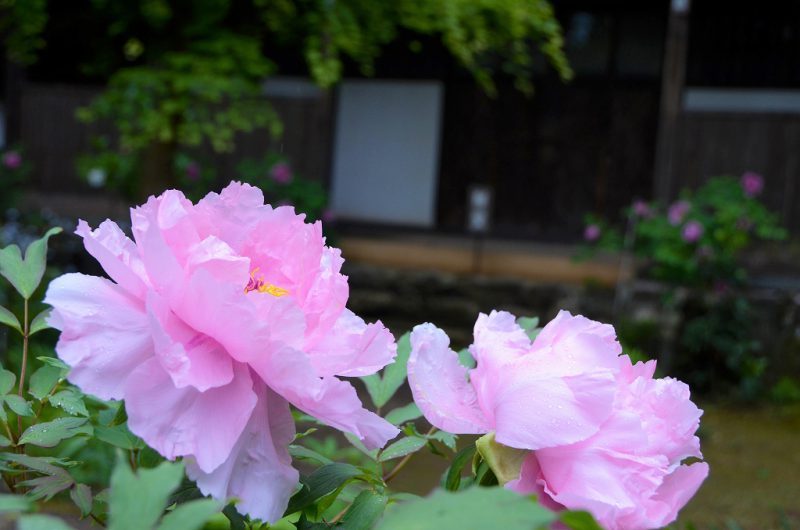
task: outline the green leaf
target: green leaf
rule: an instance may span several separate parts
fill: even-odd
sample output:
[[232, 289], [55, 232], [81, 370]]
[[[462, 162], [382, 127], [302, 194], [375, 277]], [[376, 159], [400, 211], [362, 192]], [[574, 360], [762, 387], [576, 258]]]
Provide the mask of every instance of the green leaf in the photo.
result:
[[66, 466], [72, 465], [71, 462], [51, 457], [35, 457], [24, 454], [10, 453], [2, 453], [0, 456], [2, 460], [19, 464], [25, 467], [46, 475], [55, 475], [62, 471], [57, 465]]
[[519, 317], [517, 320], [517, 324], [523, 329], [531, 340], [534, 340], [541, 330], [538, 326], [539, 326], [540, 319], [537, 317]]
[[427, 444], [427, 440], [425, 438], [414, 436], [410, 436], [399, 440], [386, 447], [378, 456], [378, 460], [382, 462], [401, 457], [415, 452], [419, 450]]
[[75, 484], [70, 491], [70, 497], [73, 502], [80, 510], [83, 517], [88, 516], [92, 509], [92, 495], [91, 488], [84, 484]]
[[382, 515], [388, 502], [388, 497], [371, 490], [363, 490], [355, 499], [342, 519], [342, 528], [345, 530], [369, 530], [373, 528]]
[[108, 530], [139, 530], [154, 527], [166, 507], [170, 493], [178, 487], [183, 477], [183, 463], [164, 462], [154, 469], [140, 469], [136, 475], [131, 470], [125, 458], [120, 453], [110, 481], [109, 520]]
[[303, 488], [291, 498], [286, 513], [293, 513], [307, 507], [319, 499], [337, 491], [353, 479], [364, 476], [364, 472], [352, 465], [343, 463], [332, 463], [321, 467], [314, 471], [310, 476], [305, 479]]
[[200, 528], [215, 514], [222, 508], [222, 503], [212, 499], [203, 499], [181, 504], [171, 512], [165, 515], [161, 523], [158, 527], [158, 530], [196, 530]]
[[98, 439], [104, 442], [119, 448], [127, 450], [132, 450], [142, 448], [144, 444], [141, 440], [129, 431], [126, 424], [122, 424], [111, 427], [100, 425], [94, 426], [94, 436]]
[[25, 299], [29, 299], [40, 283], [46, 267], [46, 259], [48, 239], [62, 231], [61, 227], [53, 227], [41, 238], [31, 243], [26, 250], [24, 260], [18, 246], [12, 245], [0, 250], [0, 275], [4, 276]]
[[36, 333], [43, 330], [48, 329], [51, 327], [47, 322], [52, 312], [52, 308], [48, 308], [37, 315], [31, 322], [28, 335], [31, 336]]
[[461, 365], [471, 369], [476, 367], [476, 362], [474, 358], [467, 347], [458, 352], [459, 362]]
[[583, 511], [565, 511], [560, 514], [560, 522], [572, 530], [603, 530], [601, 526], [596, 522], [594, 518], [590, 513]]
[[40, 356], [36, 358], [47, 365], [62, 369], [65, 375], [69, 371], [70, 367], [65, 363], [59, 359], [55, 357], [45, 356]]
[[443, 431], [437, 431], [434, 433], [426, 436], [426, 438], [439, 441], [447, 447], [452, 451], [456, 450], [457, 435]]
[[62, 369], [46, 364], [34, 372], [30, 379], [28, 389], [29, 394], [40, 401], [44, 400], [50, 393], [59, 381], [67, 373]]
[[385, 367], [382, 371], [382, 376], [375, 374], [365, 376], [361, 378], [364, 383], [371, 398], [376, 407], [380, 407], [384, 406], [406, 380], [407, 372], [407, 364], [411, 349], [410, 340], [410, 333], [406, 332], [397, 342], [397, 354], [393, 363]]
[[16, 380], [16, 376], [11, 372], [7, 370], [0, 368], [0, 394], [6, 394], [12, 390], [14, 386]]
[[15, 413], [20, 416], [29, 417], [33, 416], [34, 414], [32, 409], [30, 403], [18, 395], [10, 394], [3, 397], [5, 404]]
[[416, 404], [412, 402], [407, 405], [393, 409], [385, 417], [386, 420], [395, 425], [399, 425], [408, 421], [414, 420], [422, 416], [422, 413]]
[[447, 471], [444, 487], [450, 491], [456, 491], [460, 488], [462, 475], [463, 470], [467, 463], [471, 461], [475, 453], [476, 449], [475, 444], [469, 444], [460, 450], [455, 456], [450, 466]]
[[0, 435], [0, 447], [8, 447], [12, 445], [13, 445], [12, 441], [7, 438], [6, 436], [2, 435]]
[[343, 434], [347, 440], [357, 449], [372, 459], [376, 459], [379, 451], [378, 449], [368, 449], [360, 439], [355, 435], [347, 432]]
[[456, 492], [438, 490], [427, 498], [398, 505], [388, 511], [378, 528], [380, 530], [430, 530], [472, 528], [496, 528], [506, 530], [528, 530], [544, 528], [555, 519], [555, 515], [532, 499], [498, 487], [490, 488], [475, 487]]
[[31, 510], [33, 507], [33, 503], [31, 499], [21, 495], [5, 494], [0, 494], [0, 513], [17, 512], [23, 512]]
[[0, 305], [0, 323], [10, 327], [16, 330], [20, 333], [23, 333], [21, 324], [15, 315], [10, 311], [4, 307]]
[[229, 504], [223, 509], [223, 513], [228, 520], [230, 525], [230, 530], [246, 530], [247, 526], [247, 522], [245, 518], [238, 512], [233, 504]]
[[333, 463], [333, 461], [317, 452], [300, 445], [293, 444], [289, 446], [289, 452], [292, 457], [299, 459], [312, 460], [324, 465]]
[[88, 417], [89, 413], [84, 403], [82, 395], [72, 389], [66, 389], [58, 392], [49, 398], [49, 402], [53, 405], [72, 415], [79, 415]]
[[91, 426], [86, 425], [88, 419], [82, 418], [69, 418], [61, 418], [48, 422], [33, 425], [24, 431], [19, 440], [19, 444], [30, 444], [45, 447], [53, 447], [63, 440], [79, 434], [91, 434]]
[[52, 475], [42, 476], [36, 477], [32, 479], [20, 482], [19, 485], [24, 486], [31, 490], [26, 493], [34, 500], [43, 499], [47, 501], [60, 492], [73, 486], [74, 482], [70, 474], [59, 468], [56, 473]]
[[63, 521], [53, 516], [38, 514], [34, 514], [30, 515], [26, 515], [20, 518], [17, 528], [17, 530], [74, 530], [73, 528]]

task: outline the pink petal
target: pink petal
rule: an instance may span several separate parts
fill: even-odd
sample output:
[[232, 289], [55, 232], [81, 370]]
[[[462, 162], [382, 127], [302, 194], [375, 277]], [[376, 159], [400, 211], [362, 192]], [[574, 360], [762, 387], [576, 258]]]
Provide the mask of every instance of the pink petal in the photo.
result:
[[101, 223], [97, 229], [93, 231], [85, 221], [80, 220], [75, 233], [83, 238], [85, 248], [101, 265], [107, 274], [119, 285], [135, 297], [142, 299], [147, 288], [148, 279], [142, 262], [135, 244], [124, 234], [114, 222], [107, 220]]
[[305, 278], [299, 288], [298, 295], [298, 302], [307, 316], [308, 330], [308, 346], [313, 346], [328, 336], [330, 330], [336, 323], [344, 310], [349, 294], [349, 288], [346, 277], [339, 272], [344, 261], [341, 256], [341, 250], [334, 248], [324, 247], [316, 273]]
[[617, 356], [622, 352], [621, 347], [616, 339], [616, 333], [613, 326], [593, 321], [580, 315], [574, 316], [567, 311], [562, 310], [552, 321], [545, 326], [537, 336], [533, 344], [533, 349], [535, 350], [554, 345], [570, 337], [580, 334], [591, 335], [600, 338]]
[[675, 520], [680, 509], [682, 509], [695, 494], [709, 474], [709, 465], [704, 462], [697, 462], [690, 465], [681, 465], [666, 477], [652, 500], [652, 504], [660, 504], [657, 517], [650, 513], [647, 523], [653, 527], [667, 526]]
[[257, 400], [248, 368], [244, 365], [236, 363], [233, 380], [227, 385], [200, 392], [191, 387], [175, 388], [170, 376], [162, 367], [158, 359], [152, 358], [134, 371], [126, 382], [125, 396], [128, 424], [132, 432], [137, 435], [166, 458], [173, 459], [179, 456], [193, 456], [202, 471], [211, 472], [228, 459], [254, 408]]
[[382, 447], [389, 440], [399, 433], [398, 429], [377, 415], [364, 409], [354, 389], [351, 384], [333, 377], [318, 377], [309, 359], [303, 352], [289, 347], [285, 347], [259, 359], [251, 361], [251, 366], [273, 390], [298, 408], [328, 425], [357, 436], [370, 448]]
[[392, 335], [380, 322], [369, 324], [346, 308], [328, 335], [314, 347], [309, 349], [309, 357], [317, 373], [322, 376], [338, 375], [347, 376], [360, 376], [372, 374], [392, 362], [396, 354], [396, 344]]
[[183, 275], [183, 271], [174, 251], [168, 244], [158, 220], [159, 199], [151, 197], [145, 205], [131, 209], [132, 228], [135, 240], [152, 286], [160, 293], [173, 293], [179, 288]]
[[520, 472], [520, 478], [510, 481], [504, 487], [508, 489], [524, 495], [535, 495], [540, 504], [554, 511], [560, 511], [565, 508], [551, 499], [545, 488], [546, 483], [539, 466], [535, 451], [531, 451], [524, 460]]
[[520, 362], [495, 375], [492, 405], [494, 410], [496, 438], [499, 443], [513, 447], [532, 450], [573, 443], [586, 439], [596, 433], [611, 413], [616, 385], [613, 375], [607, 372], [597, 372], [565, 377], [559, 377], [540, 374], [536, 363]]
[[252, 186], [238, 182], [232, 182], [219, 193], [210, 193], [197, 203], [192, 215], [194, 223], [197, 228], [201, 238], [213, 235], [224, 241], [239, 254], [243, 254], [242, 250], [257, 225], [264, 216], [270, 215], [273, 210], [271, 206], [264, 204], [264, 198], [261, 190]]
[[227, 459], [218, 467], [210, 472], [205, 472], [194, 462], [188, 460], [186, 470], [190, 479], [195, 480], [200, 490], [205, 494], [221, 500], [235, 497], [239, 499], [236, 510], [253, 518], [273, 523], [281, 517], [298, 482], [298, 472], [291, 467], [291, 459], [288, 452], [288, 446], [295, 434], [295, 427], [287, 402], [263, 385], [259, 380], [254, 385], [259, 398], [247, 424]]
[[480, 408], [475, 390], [467, 379], [467, 369], [459, 363], [457, 354], [449, 348], [449, 339], [445, 333], [431, 324], [423, 324], [415, 327], [410, 337], [412, 349], [408, 363], [408, 379], [415, 401], [429, 422], [436, 427], [448, 432], [463, 434], [482, 434], [491, 430], [491, 425]]
[[122, 399], [125, 381], [134, 369], [153, 355], [153, 348], [148, 329], [148, 320], [141, 300], [135, 299], [120, 287], [106, 279], [79, 274], [66, 274], [50, 282], [44, 302], [54, 307], [49, 323], [62, 332], [56, 347], [57, 355], [72, 368], [68, 376], [69, 380], [85, 392], [103, 399]]
[[503, 311], [493, 311], [488, 315], [480, 313], [474, 327], [474, 342], [470, 349], [470, 351], [477, 362], [478, 367], [482, 369], [496, 369], [504, 365], [517, 360], [526, 354], [530, 348], [531, 342], [524, 330], [517, 323], [513, 314]]
[[210, 388], [226, 385], [233, 379], [233, 361], [221, 345], [212, 338], [197, 332], [178, 319], [167, 305], [166, 301], [154, 292], [150, 291], [147, 298], [147, 308], [156, 356], [172, 379], [173, 383], [178, 389], [190, 385], [202, 392]]

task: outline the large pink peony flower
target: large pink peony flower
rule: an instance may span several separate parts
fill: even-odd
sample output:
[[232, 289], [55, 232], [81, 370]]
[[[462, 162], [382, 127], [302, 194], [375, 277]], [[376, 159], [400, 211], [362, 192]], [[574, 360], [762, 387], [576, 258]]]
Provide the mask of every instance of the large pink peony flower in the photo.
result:
[[696, 431], [701, 412], [689, 399], [689, 387], [673, 379], [652, 379], [655, 362], [633, 364], [622, 353], [613, 328], [563, 311], [531, 342], [510, 313], [496, 312], [478, 317], [470, 351], [478, 365], [470, 371], [460, 365], [456, 354], [450, 350], [446, 334], [428, 323], [416, 327], [411, 336], [412, 350], [408, 365], [409, 381], [417, 403], [431, 424], [450, 432], [479, 434], [493, 432], [497, 443], [527, 451], [518, 478], [507, 483], [506, 487], [525, 494], [537, 493], [542, 503], [554, 509], [583, 509], [591, 511], [607, 530], [636, 530], [661, 527], [676, 519], [677, 511], [692, 497], [708, 473], [707, 463], [680, 464], [687, 457], [701, 457]]
[[347, 278], [339, 273], [343, 261], [339, 250], [325, 246], [320, 223], [308, 224], [289, 207], [273, 208], [264, 204], [261, 190], [234, 181], [219, 194], [211, 193], [195, 205], [177, 191], [168, 191], [130, 212], [135, 243], [126, 237], [114, 222], [106, 221], [93, 231], [81, 220], [77, 230], [85, 245], [113, 280], [79, 274], [67, 274], [51, 282], [45, 301], [54, 307], [50, 323], [62, 332], [56, 351], [72, 368], [68, 378], [81, 389], [104, 399], [125, 399], [130, 429], [167, 458], [186, 457], [188, 474], [204, 493], [218, 498], [239, 497], [238, 510], [269, 522], [281, 516], [299, 478], [286, 448], [296, 434], [289, 403], [329, 425], [354, 434], [371, 447], [383, 446], [399, 430], [363, 407], [352, 386], [336, 376], [359, 376], [375, 372], [394, 359], [396, 348], [392, 334], [380, 323], [368, 324], [344, 307], [348, 297]]

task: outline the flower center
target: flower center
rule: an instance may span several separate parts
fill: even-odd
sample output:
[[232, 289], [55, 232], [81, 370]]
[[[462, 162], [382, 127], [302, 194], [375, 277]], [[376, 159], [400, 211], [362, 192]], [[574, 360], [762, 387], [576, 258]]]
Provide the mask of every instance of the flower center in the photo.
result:
[[244, 294], [254, 291], [261, 293], [267, 293], [277, 297], [281, 297], [290, 294], [288, 290], [277, 286], [273, 284], [265, 282], [263, 275], [255, 277], [259, 270], [258, 267], [251, 272], [250, 278], [244, 290]]

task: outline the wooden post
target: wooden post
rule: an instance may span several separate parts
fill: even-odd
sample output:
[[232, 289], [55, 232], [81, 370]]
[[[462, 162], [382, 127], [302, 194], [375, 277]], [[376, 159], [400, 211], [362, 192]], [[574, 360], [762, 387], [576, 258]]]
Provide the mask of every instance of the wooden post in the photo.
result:
[[682, 106], [682, 98], [685, 79], [688, 44], [690, 0], [672, 0], [669, 17], [663, 65], [660, 110], [654, 177], [654, 199], [665, 203], [673, 198], [673, 166], [679, 118]]

